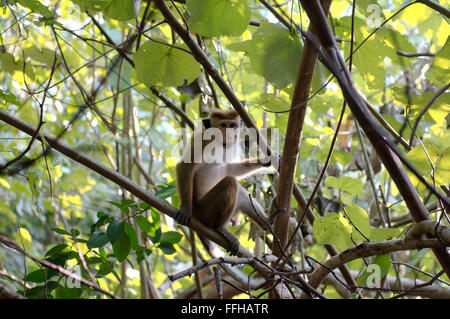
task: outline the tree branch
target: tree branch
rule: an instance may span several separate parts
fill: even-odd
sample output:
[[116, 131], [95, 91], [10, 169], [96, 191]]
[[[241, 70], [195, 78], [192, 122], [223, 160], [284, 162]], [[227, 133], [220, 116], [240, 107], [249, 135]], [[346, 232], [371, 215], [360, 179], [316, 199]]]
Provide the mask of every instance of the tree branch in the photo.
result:
[[[260, 134], [255, 123], [246, 111], [240, 100], [234, 93], [208, 58], [204, 51], [201, 48], [193, 39], [190, 34], [181, 24], [162, 0], [155, 0], [155, 1], [164, 17], [176, 33], [180, 36], [191, 51], [195, 59], [203, 66], [206, 71], [213, 79], [243, 120], [247, 127], [255, 129], [258, 135], [258, 139], [260, 143], [260, 148], [268, 151], [269, 155], [273, 153], [265, 140]], [[294, 195], [297, 201], [304, 210], [306, 206], [307, 201], [301, 192], [297, 184], [294, 184]], [[348, 267], [344, 266], [340, 269], [343, 273], [343, 275], [349, 285], [357, 285], [348, 271]], [[326, 250], [332, 255], [338, 254], [336, 250], [332, 245], [325, 245]], [[312, 224], [315, 216], [312, 210], [308, 208], [307, 213], [307, 217]]]
[[[400, 154], [395, 144], [373, 118], [368, 110], [361, 96], [355, 86], [352, 77], [347, 68], [331, 31], [329, 28], [325, 14], [322, 9], [318, 0], [310, 1], [302, 0], [301, 2], [306, 11], [313, 25], [317, 28], [318, 34], [318, 39], [309, 33], [308, 37], [314, 44], [317, 50], [321, 53], [326, 65], [335, 76], [338, 81], [344, 96], [353, 114], [360, 125], [364, 130], [368, 138], [396, 185], [408, 208], [415, 222], [419, 222], [423, 220], [429, 220], [428, 212], [411, 182], [402, 164]], [[446, 250], [441, 247], [434, 247], [433, 251], [439, 261], [448, 275], [450, 276], [450, 256]], [[444, 203], [448, 204], [448, 199], [443, 198], [435, 189], [435, 194], [441, 198]], [[404, 161], [405, 165], [412, 170], [415, 171], [408, 161]], [[320, 45], [325, 49], [320, 52]], [[421, 175], [417, 176], [420, 180]]]
[[450, 83], [449, 83], [443, 87], [436, 92], [435, 94], [422, 110], [417, 117], [411, 132], [409, 143], [411, 147], [412, 145], [416, 131], [421, 119], [424, 115], [430, 108], [433, 104], [443, 93], [450, 88]]
[[[306, 113], [307, 103], [303, 103], [308, 100], [308, 98], [313, 78], [315, 68], [319, 54], [308, 40], [303, 47], [302, 54], [297, 79], [295, 86], [291, 104], [291, 111], [289, 114], [283, 151], [283, 159], [280, 170], [280, 175], [277, 186], [277, 192], [276, 207], [285, 208], [284, 212], [280, 213], [275, 223], [274, 232], [280, 239], [283, 249], [285, 248], [288, 240], [288, 225], [290, 208], [291, 196], [293, 190], [294, 178], [297, 165], [301, 140], [303, 125]], [[322, 3], [324, 10], [327, 14], [332, 2], [328, 0], [324, 0]], [[281, 252], [277, 245], [271, 248], [276, 256], [281, 256]], [[315, 33], [313, 26], [311, 25], [308, 31]], [[300, 103], [302, 107], [295, 108]]]
[[[415, 240], [417, 239], [399, 239], [395, 240], [373, 243], [365, 242], [353, 248], [348, 249], [339, 254], [329, 259], [312, 273], [309, 279], [309, 283], [313, 288], [317, 288], [328, 274], [338, 267], [355, 259], [384, 254], [396, 251], [400, 251], [418, 249], [443, 247], [443, 244], [437, 239]], [[445, 246], [450, 246], [450, 244], [446, 242]]]
[[21, 248], [12, 240], [0, 234], [0, 243], [18, 252], [31, 259], [35, 262], [43, 266], [56, 271], [63, 275], [74, 279], [85, 285], [102, 293], [114, 299], [118, 299], [118, 297], [111, 293], [102, 289], [97, 285], [74, 273], [58, 265], [52, 263], [46, 260], [42, 260], [35, 257], [31, 255]]
[[449, 19], [450, 19], [450, 11], [449, 9], [445, 7], [440, 5], [440, 4], [430, 0], [418, 0], [418, 2], [423, 4], [442, 14]]
[[[37, 138], [40, 142], [43, 137], [50, 147], [103, 176], [129, 192], [138, 198], [147, 203], [162, 213], [173, 218], [178, 210], [172, 206], [167, 202], [148, 192], [143, 188], [116, 171], [94, 160], [57, 139], [46, 134], [40, 134]], [[192, 217], [190, 227], [201, 235], [213, 241], [223, 248], [228, 249], [228, 243], [220, 234], [206, 226], [196, 219]], [[30, 135], [35, 132], [35, 128], [23, 121], [0, 109], [0, 120], [5, 122]], [[227, 265], [223, 265], [227, 272], [236, 279], [242, 280], [241, 275], [237, 270]], [[259, 264], [255, 264], [255, 269], [264, 277], [269, 277], [269, 273], [267, 269]], [[252, 258], [255, 256], [240, 245], [238, 254], [239, 256]], [[261, 285], [266, 280], [263, 278], [255, 278], [252, 282], [252, 287]]]

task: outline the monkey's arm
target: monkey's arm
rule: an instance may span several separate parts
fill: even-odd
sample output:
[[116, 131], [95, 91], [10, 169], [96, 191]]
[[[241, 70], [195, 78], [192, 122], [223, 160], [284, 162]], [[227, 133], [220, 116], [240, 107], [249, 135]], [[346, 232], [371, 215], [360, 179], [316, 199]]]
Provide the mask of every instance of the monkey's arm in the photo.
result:
[[181, 204], [179, 210], [176, 215], [175, 218], [179, 223], [185, 225], [189, 225], [191, 219], [192, 213], [193, 190], [194, 186], [194, 180], [195, 170], [198, 164], [192, 163], [187, 163], [181, 162], [177, 164], [176, 169], [178, 191], [180, 199]]
[[266, 164], [262, 163], [259, 159], [255, 159], [251, 160], [247, 159], [242, 162], [238, 163], [233, 163], [227, 164], [227, 175], [235, 176], [237, 178], [244, 178], [248, 176], [265, 167], [269, 167], [270, 166], [270, 162]]
[[281, 155], [277, 154], [276, 155], [262, 159], [260, 158], [246, 159], [242, 162], [238, 163], [233, 163], [227, 164], [227, 175], [231, 175], [240, 178], [244, 178], [250, 175], [263, 168], [273, 166], [278, 170], [280, 165], [281, 159]]

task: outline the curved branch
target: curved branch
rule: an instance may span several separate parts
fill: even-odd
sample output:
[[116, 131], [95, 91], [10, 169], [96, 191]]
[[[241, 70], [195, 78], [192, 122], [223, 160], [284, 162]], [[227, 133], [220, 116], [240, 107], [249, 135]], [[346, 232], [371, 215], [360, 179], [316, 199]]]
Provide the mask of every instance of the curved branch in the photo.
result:
[[[190, 49], [195, 59], [203, 66], [206, 71], [213, 79], [238, 113], [247, 127], [255, 129], [258, 135], [258, 139], [260, 144], [260, 148], [267, 151], [269, 156], [272, 152], [272, 151], [263, 137], [259, 132], [255, 123], [246, 111], [240, 100], [234, 93], [225, 81], [196, 41], [194, 41], [190, 34], [181, 24], [162, 0], [154, 0], [164, 17], [171, 27], [182, 39]], [[302, 194], [298, 185], [294, 183], [293, 194], [297, 201], [303, 209], [306, 207], [307, 200]], [[352, 286], [357, 285], [350, 274], [347, 267], [345, 265], [340, 269], [348, 284]], [[337, 253], [336, 249], [331, 245], [325, 245], [326, 250], [332, 255], [336, 255]], [[315, 217], [312, 209], [307, 209], [307, 218], [312, 223]]]
[[[37, 138], [40, 142], [43, 137], [50, 147], [67, 156], [73, 160], [89, 168], [125, 189], [143, 201], [152, 206], [159, 211], [173, 218], [176, 214], [177, 210], [167, 202], [148, 192], [145, 189], [116, 171], [96, 161], [79, 151], [70, 147], [70, 146], [47, 134], [41, 134]], [[31, 136], [35, 133], [36, 129], [29, 124], [13, 116], [0, 109], [0, 120], [1, 120], [13, 126]], [[194, 230], [207, 237], [223, 247], [228, 248], [227, 243], [219, 234], [206, 227], [193, 217], [191, 225]], [[250, 254], [243, 249], [242, 254]]]
[[[167, 202], [150, 193], [145, 189], [131, 180], [112, 169], [98, 162], [84, 154], [53, 137], [46, 134], [41, 134], [36, 138], [41, 142], [43, 137], [50, 147], [65, 155], [75, 161], [89, 168], [113, 182], [156, 209], [170, 217], [174, 218], [178, 210]], [[192, 217], [190, 227], [201, 235], [213, 241], [225, 249], [229, 249], [228, 243], [220, 234], [204, 225], [196, 219]], [[32, 126], [0, 109], [0, 120], [5, 122], [32, 136], [36, 129]], [[264, 278], [269, 277], [268, 269], [256, 263], [255, 268]], [[238, 255], [251, 258], [255, 256], [240, 245]], [[229, 266], [230, 273], [234, 278], [239, 277], [236, 270]], [[252, 285], [260, 285], [263, 278], [256, 278]]]
[[[408, 161], [401, 161], [405, 159], [397, 148], [395, 144], [369, 113], [362, 97], [356, 88], [351, 75], [345, 65], [345, 61], [341, 55], [333, 35], [328, 25], [326, 17], [318, 0], [313, 1], [300, 0], [303, 6], [307, 12], [312, 24], [316, 26], [319, 35], [317, 39], [310, 33], [307, 34], [309, 40], [314, 43], [317, 49], [321, 54], [327, 67], [336, 76], [344, 96], [348, 103], [353, 115], [364, 130], [367, 136], [396, 185], [408, 208], [414, 221], [417, 222], [430, 219], [428, 212], [417, 192], [410, 180], [402, 163], [414, 172], [421, 181], [426, 185], [428, 184]], [[450, 275], [450, 256], [448, 252], [441, 247], [434, 247], [433, 252], [448, 275]], [[445, 198], [432, 187], [429, 188], [445, 203], [449, 203], [448, 199]], [[320, 46], [323, 46], [324, 50], [320, 51]]]
[[[309, 279], [309, 283], [313, 288], [317, 288], [329, 273], [338, 267], [358, 258], [367, 257], [398, 251], [418, 249], [429, 248], [443, 248], [441, 242], [437, 239], [416, 240], [414, 239], [398, 239], [394, 240], [374, 243], [365, 242], [353, 248], [348, 249], [328, 260], [312, 273]], [[445, 246], [450, 246], [447, 242]]]
[[74, 279], [85, 285], [102, 293], [114, 299], [118, 299], [119, 297], [107, 291], [102, 289], [97, 285], [82, 277], [77, 274], [70, 271], [58, 265], [52, 263], [46, 260], [42, 260], [35, 257], [31, 255], [21, 248], [12, 240], [4, 236], [0, 235], [0, 243], [22, 254], [31, 259], [35, 262], [43, 266], [56, 271], [63, 275]]
[[[386, 286], [389, 287], [386, 291], [390, 291], [402, 293], [407, 293], [408, 295], [417, 296], [434, 299], [450, 299], [450, 289], [442, 286], [432, 284], [425, 286], [428, 282], [423, 280], [406, 278], [399, 278], [395, 276], [386, 276]], [[331, 274], [330, 274], [325, 278], [324, 283], [328, 283], [334, 286], [336, 290], [340, 293], [345, 293], [346, 287], [338, 280]], [[356, 277], [359, 275], [359, 272], [355, 270], [351, 270], [352, 275]], [[372, 290], [376, 290], [376, 288], [372, 288]]]
[[450, 245], [450, 228], [431, 220], [426, 220], [428, 221], [423, 221], [416, 224], [410, 229], [405, 233], [405, 238], [410, 239], [420, 239], [421, 236], [426, 234], [436, 238], [446, 245]]
[[436, 92], [436, 93], [426, 105], [417, 117], [417, 118], [411, 131], [411, 134], [409, 144], [411, 146], [414, 139], [415, 133], [419, 124], [419, 123], [424, 115], [430, 108], [433, 104], [446, 90], [450, 88], [450, 83], [449, 83], [443, 87]]

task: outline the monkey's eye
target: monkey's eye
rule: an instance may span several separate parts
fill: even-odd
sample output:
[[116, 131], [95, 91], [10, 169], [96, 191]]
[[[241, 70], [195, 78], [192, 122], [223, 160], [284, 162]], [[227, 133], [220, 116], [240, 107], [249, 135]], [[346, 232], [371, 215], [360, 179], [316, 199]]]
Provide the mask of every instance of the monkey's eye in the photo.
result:
[[235, 126], [234, 122], [233, 124], [232, 122], [229, 126], [230, 128], [234, 128]]
[[226, 123], [224, 123], [220, 124], [221, 127], [226, 128], [227, 127]]

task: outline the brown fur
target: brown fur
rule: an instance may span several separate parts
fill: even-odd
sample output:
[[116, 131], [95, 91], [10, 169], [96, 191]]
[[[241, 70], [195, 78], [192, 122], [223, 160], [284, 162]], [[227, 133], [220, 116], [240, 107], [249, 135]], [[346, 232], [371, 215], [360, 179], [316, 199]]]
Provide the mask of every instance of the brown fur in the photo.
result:
[[214, 109], [210, 111], [210, 119], [213, 120], [223, 120], [221, 119], [232, 120], [237, 119], [240, 117], [236, 110], [228, 110], [226, 111], [218, 109]]

